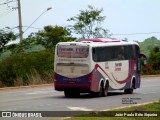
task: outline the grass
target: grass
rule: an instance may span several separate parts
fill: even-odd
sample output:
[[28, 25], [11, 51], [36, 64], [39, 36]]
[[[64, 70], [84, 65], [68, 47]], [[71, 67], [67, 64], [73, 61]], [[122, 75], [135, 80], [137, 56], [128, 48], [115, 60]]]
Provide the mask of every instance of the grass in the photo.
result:
[[111, 111], [94, 112], [87, 114], [82, 115], [69, 118], [66, 120], [142, 120], [140, 119], [146, 120], [150, 119], [151, 120], [156, 120], [159, 118], [157, 117], [103, 117], [106, 116], [113, 115], [114, 113], [114, 116], [116, 112], [119, 113], [135, 113], [133, 112], [138, 113], [145, 112], [145, 111], [147, 112], [148, 111], [152, 113], [154, 113], [158, 112], [158, 115], [160, 115], [160, 100], [157, 102], [151, 103], [149, 104], [136, 106], [123, 108], [121, 109], [115, 109]]

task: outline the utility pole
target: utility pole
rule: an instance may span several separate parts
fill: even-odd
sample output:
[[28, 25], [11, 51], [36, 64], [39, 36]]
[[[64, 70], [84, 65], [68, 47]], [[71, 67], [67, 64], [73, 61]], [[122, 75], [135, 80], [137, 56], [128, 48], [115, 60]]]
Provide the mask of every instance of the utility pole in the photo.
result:
[[18, 10], [19, 24], [19, 34], [20, 42], [20, 46], [21, 46], [23, 38], [22, 24], [22, 20], [21, 11], [21, 5], [20, 0], [18, 0]]

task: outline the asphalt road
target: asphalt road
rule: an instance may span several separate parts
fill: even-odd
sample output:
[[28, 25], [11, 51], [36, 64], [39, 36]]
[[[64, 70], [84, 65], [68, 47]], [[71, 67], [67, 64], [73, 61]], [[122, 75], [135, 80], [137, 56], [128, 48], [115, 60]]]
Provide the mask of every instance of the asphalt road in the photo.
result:
[[142, 78], [141, 88], [135, 90], [133, 94], [123, 94], [123, 91], [120, 91], [110, 92], [108, 96], [106, 97], [92, 97], [88, 94], [83, 94], [78, 98], [66, 98], [64, 97], [64, 93], [62, 92], [55, 91], [53, 86], [45, 86], [30, 88], [10, 89], [0, 90], [0, 111], [89, 111], [94, 110], [94, 111], [110, 109], [119, 107], [128, 106], [150, 102], [160, 99], [160, 76], [158, 77], [154, 77]]

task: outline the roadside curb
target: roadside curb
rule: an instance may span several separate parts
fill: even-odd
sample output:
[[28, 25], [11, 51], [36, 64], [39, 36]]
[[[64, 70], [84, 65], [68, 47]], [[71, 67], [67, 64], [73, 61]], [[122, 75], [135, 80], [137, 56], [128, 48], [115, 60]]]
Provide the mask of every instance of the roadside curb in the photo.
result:
[[154, 77], [160, 77], [160, 74], [156, 74], [158, 75], [141, 75], [141, 78]]
[[0, 90], [8, 90], [6, 89], [10, 90], [8, 89], [14, 89], [27, 88], [31, 88], [38, 87], [49, 86], [53, 86], [54, 84], [52, 82], [51, 84], [47, 84], [35, 85], [23, 86], [9, 87], [0, 88]]

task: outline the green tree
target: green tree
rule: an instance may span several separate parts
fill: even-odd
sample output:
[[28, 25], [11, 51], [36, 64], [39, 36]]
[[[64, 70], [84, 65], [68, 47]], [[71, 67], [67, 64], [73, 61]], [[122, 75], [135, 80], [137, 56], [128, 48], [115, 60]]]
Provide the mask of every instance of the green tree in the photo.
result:
[[16, 39], [17, 37], [17, 35], [12, 32], [6, 32], [2, 30], [0, 30], [0, 52], [4, 50], [6, 47], [5, 47], [7, 43], [11, 41]]
[[33, 46], [38, 44], [38, 42], [36, 36], [37, 33], [31, 33], [27, 38], [22, 41], [22, 46], [24, 51], [27, 49], [31, 49]]
[[63, 42], [70, 41], [74, 40], [76, 38], [72, 38], [70, 33], [65, 27], [57, 26], [46, 26], [45, 25], [44, 30], [38, 32], [29, 37], [28, 40], [29, 40], [33, 43], [40, 44], [42, 44], [45, 48], [54, 49], [56, 44], [59, 42]]
[[33, 46], [37, 46], [37, 42], [36, 37], [35, 38], [36, 33], [31, 33], [27, 38], [23, 39], [22, 43], [18, 45], [19, 44], [14, 44], [7, 46], [8, 50], [9, 50], [13, 53], [11, 54], [14, 54], [22, 52], [26, 52], [27, 49], [32, 49]]
[[153, 48], [150, 50], [149, 61], [152, 65], [154, 70], [156, 70], [160, 69], [160, 48], [158, 47], [154, 47], [156, 48]]
[[101, 14], [103, 11], [103, 9], [97, 9], [90, 5], [88, 5], [88, 10], [80, 10], [80, 14], [79, 14], [76, 16], [69, 18], [68, 21], [74, 22], [74, 25], [69, 25], [70, 30], [76, 34], [81, 35], [81, 38], [96, 38], [109, 37], [110, 35], [108, 34], [108, 30], [103, 28], [102, 25], [103, 21], [104, 23], [105, 17], [106, 16], [101, 16]]
[[145, 53], [148, 57], [150, 53], [150, 51], [151, 49], [156, 47], [160, 47], [160, 39], [159, 41], [156, 37], [152, 36], [153, 37], [150, 37], [146, 39], [142, 42], [138, 42], [140, 46], [141, 52]]

